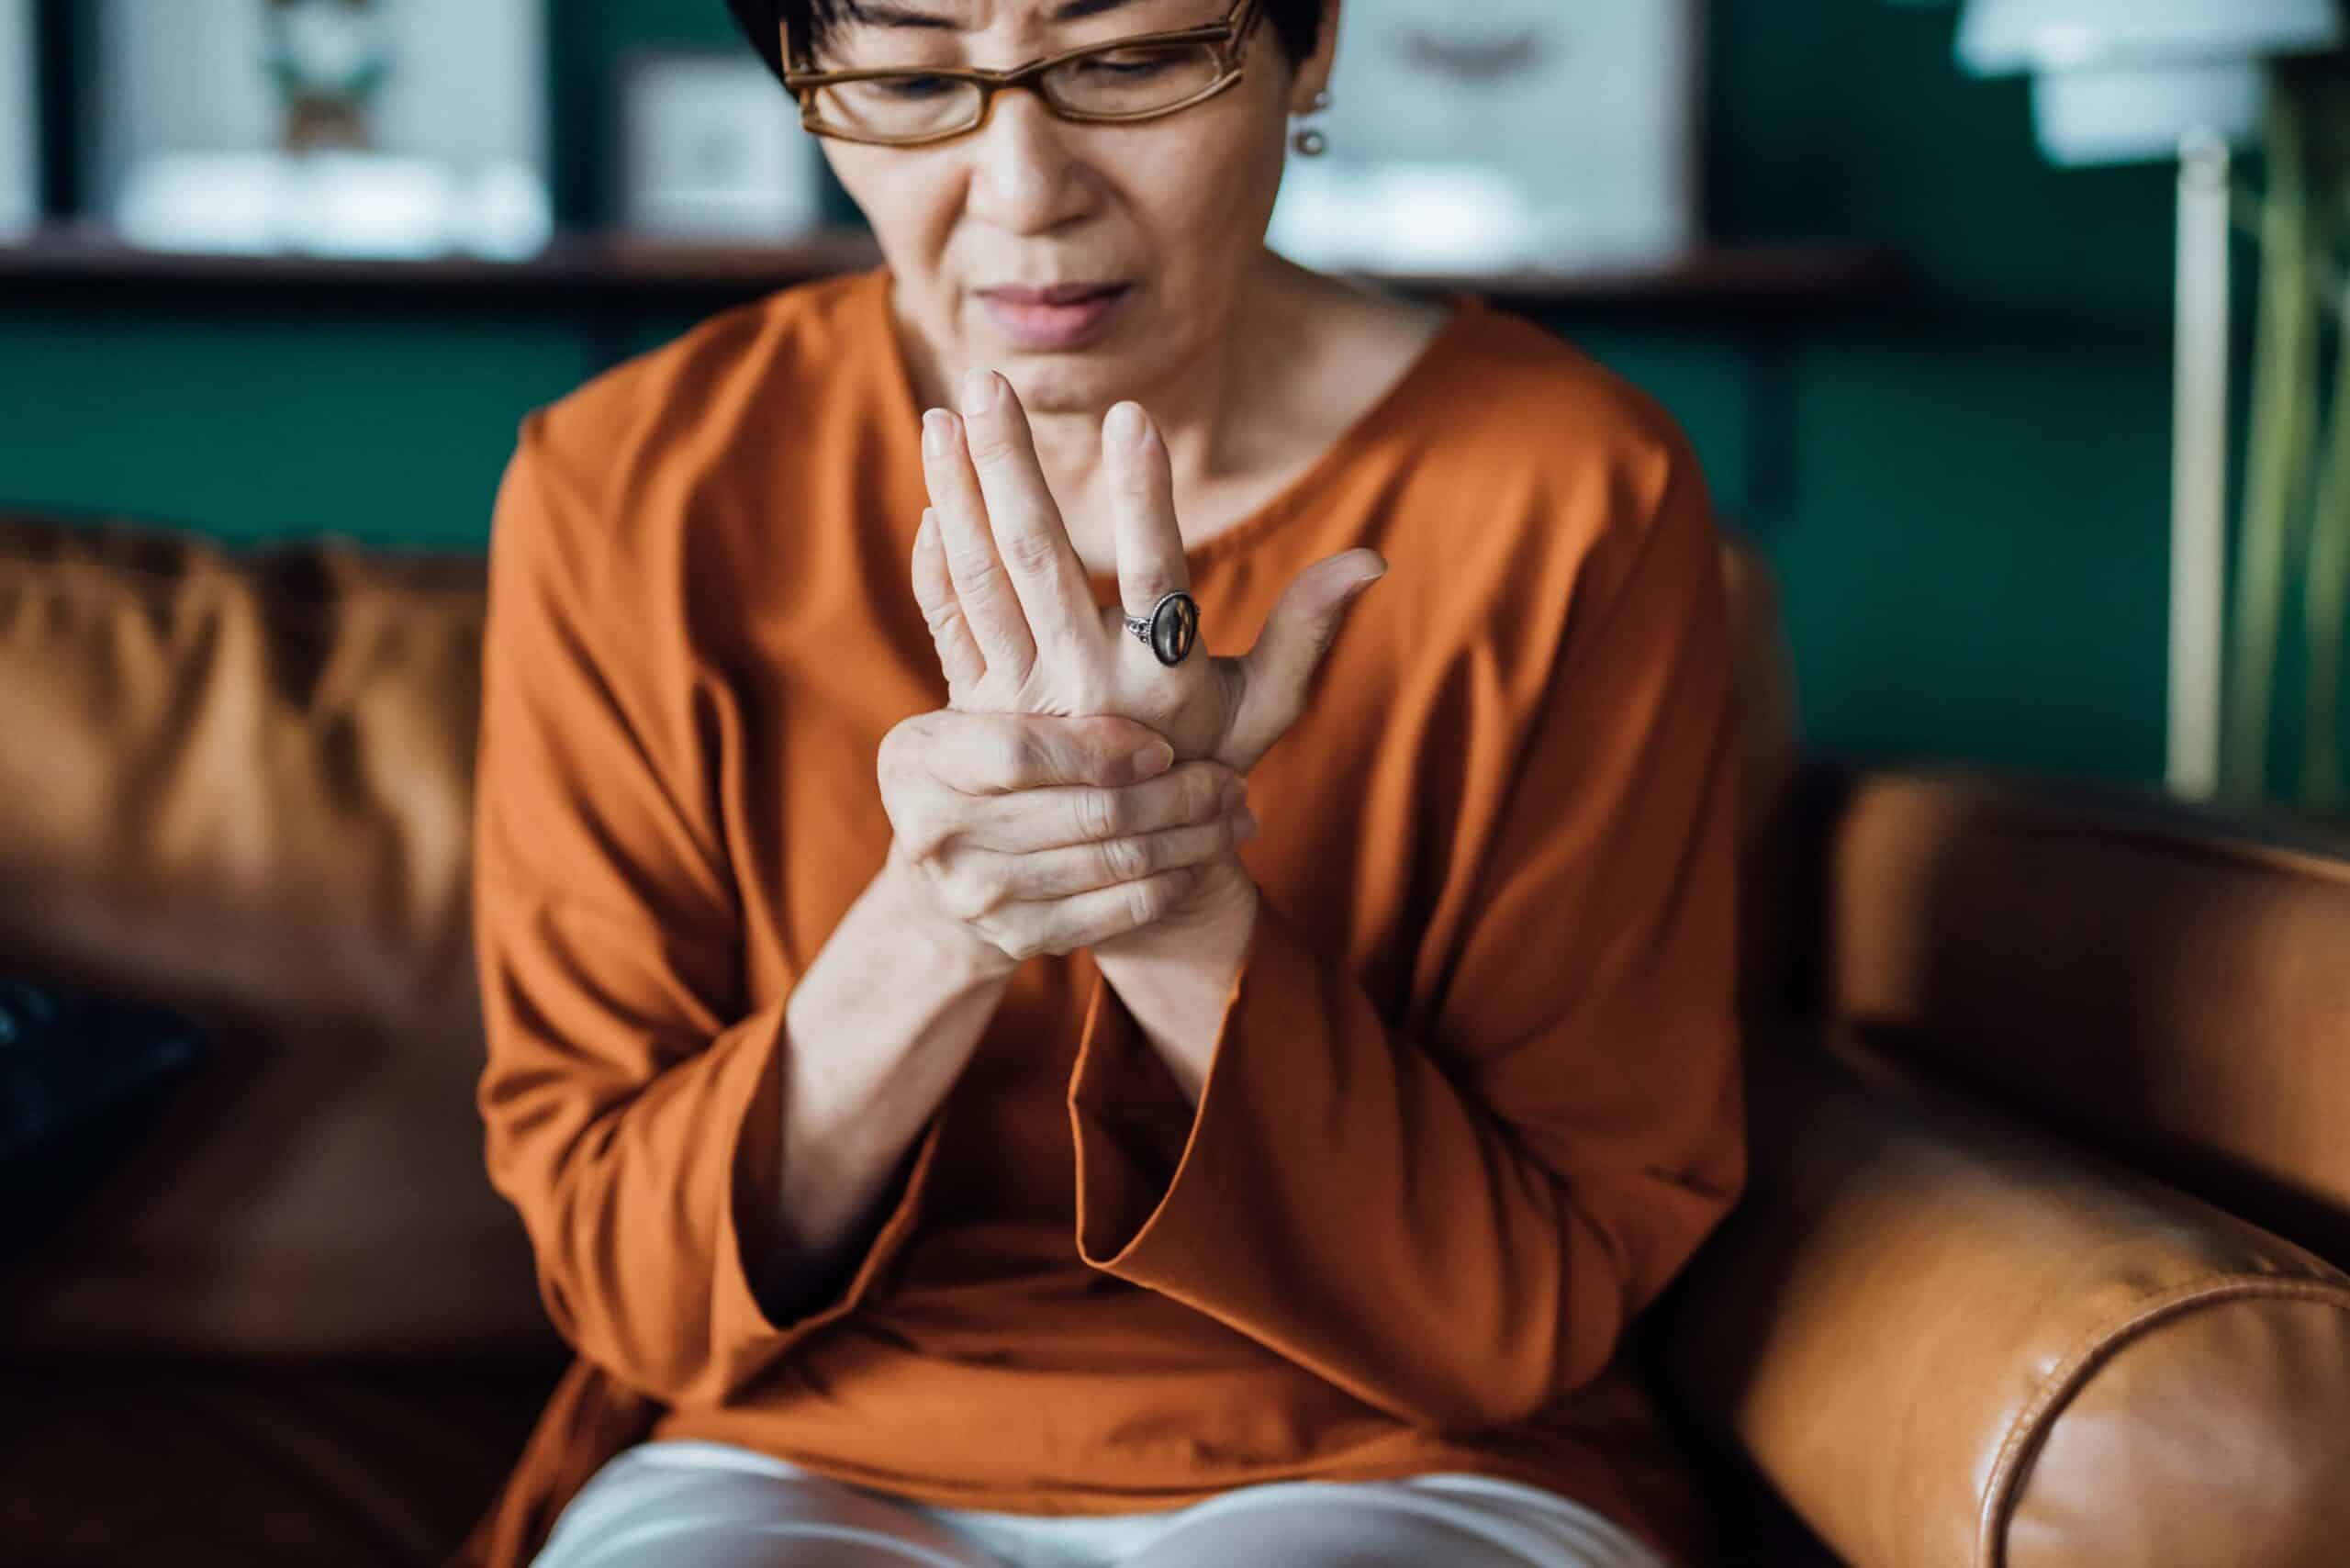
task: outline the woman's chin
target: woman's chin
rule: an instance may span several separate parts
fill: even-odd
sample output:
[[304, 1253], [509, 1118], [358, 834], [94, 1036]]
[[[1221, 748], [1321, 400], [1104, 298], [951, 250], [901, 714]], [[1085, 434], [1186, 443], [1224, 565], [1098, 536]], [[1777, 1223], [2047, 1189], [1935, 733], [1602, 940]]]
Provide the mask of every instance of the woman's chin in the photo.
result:
[[1012, 381], [1024, 407], [1032, 417], [1102, 411], [1128, 396], [1141, 383], [1140, 367], [1125, 355], [1100, 352], [1085, 354], [1058, 355], [1005, 355], [992, 364]]

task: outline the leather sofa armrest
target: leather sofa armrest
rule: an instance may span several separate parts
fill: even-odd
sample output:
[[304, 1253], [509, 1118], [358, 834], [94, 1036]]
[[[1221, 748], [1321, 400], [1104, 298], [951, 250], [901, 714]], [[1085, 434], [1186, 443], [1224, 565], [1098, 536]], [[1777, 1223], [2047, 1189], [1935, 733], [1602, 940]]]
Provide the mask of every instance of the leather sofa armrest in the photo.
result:
[[1807, 879], [1797, 898], [1761, 908], [1760, 919], [1796, 923], [1815, 985], [1770, 1015], [1836, 1019], [1887, 1033], [1904, 1057], [1976, 1085], [2080, 1140], [2350, 1266], [2350, 1140], [2342, 1136], [2342, 1108], [2350, 1103], [2350, 839], [2340, 822], [2295, 821], [2274, 811], [2188, 805], [2136, 790], [1954, 772], [1812, 768], [1805, 780], [1796, 859]]
[[2109, 1167], [1913, 1078], [1850, 1040], [1834, 1050], [1756, 1048], [1752, 1067], [1752, 1173], [1747, 1200], [1692, 1266], [1662, 1326], [1668, 1377], [1692, 1417], [1739, 1445], [1785, 1501], [1854, 1568], [2259, 1563], [2272, 1568], [2337, 1563], [2350, 1532], [2350, 1281], [2309, 1253], [2199, 1202]]

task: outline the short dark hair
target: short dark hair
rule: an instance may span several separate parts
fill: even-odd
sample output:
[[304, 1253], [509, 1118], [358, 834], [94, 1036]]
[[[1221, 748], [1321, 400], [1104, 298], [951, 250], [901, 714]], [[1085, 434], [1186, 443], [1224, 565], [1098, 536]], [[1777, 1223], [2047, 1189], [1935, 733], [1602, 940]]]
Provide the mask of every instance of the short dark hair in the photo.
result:
[[[726, 0], [734, 19], [773, 72], [780, 78], [786, 64], [781, 52], [782, 29], [788, 26], [798, 53], [804, 58], [820, 43], [826, 30], [844, 17], [854, 17], [858, 10], [856, 0]], [[1261, 0], [1266, 19], [1292, 65], [1312, 55], [1318, 42], [1326, 0]]]

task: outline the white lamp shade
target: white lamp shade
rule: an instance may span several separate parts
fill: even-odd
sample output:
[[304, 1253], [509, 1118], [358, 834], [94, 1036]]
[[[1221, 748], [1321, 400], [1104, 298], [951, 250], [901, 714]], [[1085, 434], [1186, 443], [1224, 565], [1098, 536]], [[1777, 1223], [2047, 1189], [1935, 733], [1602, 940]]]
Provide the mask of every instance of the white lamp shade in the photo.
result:
[[2030, 72], [2209, 63], [2319, 50], [2338, 45], [2344, 37], [2338, 0], [1969, 0], [1961, 22], [1956, 51], [1963, 65], [1976, 75], [1993, 76]]
[[2047, 72], [2035, 76], [2032, 85], [2036, 132], [2043, 155], [2054, 164], [2073, 166], [2173, 160], [2188, 138], [2203, 134], [2242, 145], [2257, 140], [2265, 118], [2269, 76], [2263, 62], [2244, 61], [2168, 66]]

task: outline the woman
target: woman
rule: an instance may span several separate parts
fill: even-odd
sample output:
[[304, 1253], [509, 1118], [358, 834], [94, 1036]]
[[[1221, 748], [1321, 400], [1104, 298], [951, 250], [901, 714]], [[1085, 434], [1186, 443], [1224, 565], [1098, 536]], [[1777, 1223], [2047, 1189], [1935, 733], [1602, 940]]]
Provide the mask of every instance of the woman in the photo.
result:
[[1684, 1500], [1617, 1354], [1626, 1328], [1734, 1200], [1743, 1171], [1731, 984], [1732, 759], [1721, 592], [1700, 476], [1669, 420], [1571, 349], [1467, 297], [1431, 308], [1349, 287], [1276, 260], [1261, 244], [1291, 134], [1328, 78], [1338, 0], [732, 0], [878, 233], [887, 267], [735, 310], [527, 420], [495, 519], [476, 842], [489, 1169], [531, 1230], [550, 1316], [579, 1354], [472, 1555], [576, 1568], [655, 1563], [1647, 1564], [1678, 1550]]

